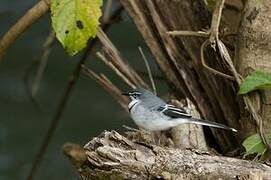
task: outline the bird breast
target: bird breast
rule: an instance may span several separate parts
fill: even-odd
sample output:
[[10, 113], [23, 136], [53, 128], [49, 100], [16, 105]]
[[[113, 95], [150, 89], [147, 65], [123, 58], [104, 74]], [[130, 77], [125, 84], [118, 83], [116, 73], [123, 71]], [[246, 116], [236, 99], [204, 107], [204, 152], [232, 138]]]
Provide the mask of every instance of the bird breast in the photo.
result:
[[146, 130], [153, 131], [161, 130], [165, 128], [167, 123], [168, 117], [164, 116], [163, 114], [159, 112], [154, 110], [150, 110], [147, 108], [146, 108], [139, 103], [137, 104], [130, 110], [131, 116], [137, 126]]

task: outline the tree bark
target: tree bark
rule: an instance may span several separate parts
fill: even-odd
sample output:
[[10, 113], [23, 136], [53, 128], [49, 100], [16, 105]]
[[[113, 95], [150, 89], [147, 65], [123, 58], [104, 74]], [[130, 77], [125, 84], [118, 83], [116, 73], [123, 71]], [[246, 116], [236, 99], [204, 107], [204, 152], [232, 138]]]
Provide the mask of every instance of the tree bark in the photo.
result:
[[[226, 124], [238, 128], [239, 109], [236, 97], [236, 91], [233, 84], [228, 80], [216, 76], [204, 69], [200, 62], [200, 47], [204, 39], [196, 37], [188, 37], [174, 38], [166, 34], [171, 30], [192, 30], [197, 31], [206, 27], [210, 24], [211, 16], [207, 8], [201, 0], [189, 1], [172, 1], [168, 0], [162, 1], [157, 0], [151, 1], [135, 0], [131, 1], [121, 0], [122, 4], [133, 19], [153, 54], [161, 70], [164, 74], [177, 97], [184, 93], [197, 107], [202, 117], [206, 119]], [[236, 141], [233, 136], [226, 132], [221, 132], [220, 130], [212, 129], [217, 141], [223, 150], [227, 150], [236, 146]], [[208, 55], [208, 62], [215, 68], [223, 72], [225, 71], [217, 61], [211, 51]]]
[[132, 179], [136, 180], [161, 178], [162, 179], [209, 179], [262, 179], [271, 179], [271, 167], [263, 164], [237, 159], [212, 155], [208, 152], [197, 150], [181, 149], [167, 148], [153, 145], [149, 143], [144, 143], [141, 138], [140, 143], [135, 140], [128, 139], [114, 131], [105, 131], [99, 136], [94, 138], [90, 141], [82, 149], [80, 146], [72, 144], [66, 144], [63, 148], [65, 155], [68, 156], [77, 169], [82, 178], [86, 180], [101, 179]]
[[[154, 0], [150, 1], [140, 0], [121, 0], [122, 4], [137, 26], [173, 92], [175, 97], [179, 98], [188, 97], [196, 106], [203, 118], [225, 124], [240, 130], [237, 136], [222, 130], [211, 129], [212, 134], [223, 153], [236, 148], [243, 139], [257, 130], [257, 125], [246, 108], [242, 97], [237, 95], [238, 87], [237, 83], [216, 75], [207, 70], [201, 63], [200, 50], [205, 39], [201, 37], [180, 37], [176, 38], [168, 35], [167, 32], [173, 30], [199, 31], [211, 25], [211, 14], [202, 0]], [[71, 160], [78, 170], [83, 179], [153, 179], [157, 178], [172, 179], [271, 179], [271, 167], [259, 163], [209, 154], [201, 130], [196, 126], [185, 125], [171, 131], [172, 138], [175, 144], [171, 143], [166, 137], [161, 144], [168, 145], [167, 147], [154, 145], [152, 137], [142, 132], [128, 133], [128, 139], [113, 131], [106, 131], [101, 135], [93, 139], [82, 148], [78, 145], [68, 144], [64, 145], [64, 152]], [[270, 71], [269, 39], [268, 32], [271, 15], [271, 3], [267, 0], [260, 1], [248, 0], [242, 19], [239, 9], [232, 12], [225, 10], [220, 30], [230, 29], [230, 33], [238, 32], [238, 45], [234, 44], [232, 39], [225, 39], [222, 34], [220, 38], [225, 43], [232, 56], [238, 72], [245, 76], [255, 69]], [[254, 107], [261, 116], [266, 130], [271, 128], [270, 116], [271, 93], [267, 90], [251, 94]], [[216, 70], [229, 75], [231, 71], [218, 54], [211, 48], [207, 47], [204, 52], [206, 64]], [[176, 146], [197, 148], [202, 150], [176, 149]], [[180, 105], [177, 100], [175, 105]], [[239, 30], [239, 23], [242, 24]], [[236, 18], [231, 22], [231, 18]], [[190, 136], [193, 140], [189, 141]]]
[[[241, 75], [245, 77], [255, 70], [262, 70], [271, 73], [271, 59], [270, 61], [271, 53], [271, 43], [270, 45], [271, 39], [270, 33], [271, 23], [271, 1], [267, 0], [260, 1], [254, 0], [248, 0], [245, 8], [239, 35], [238, 39], [237, 54], [236, 63], [239, 71]], [[251, 94], [250, 96], [252, 100], [253, 105], [257, 112], [261, 115], [262, 119], [263, 127], [263, 133], [267, 134], [271, 132], [271, 89], [266, 89]], [[248, 113], [244, 111], [241, 115], [242, 127], [243, 133], [247, 134], [251, 133], [251, 129], [255, 127], [255, 123]]]
[[[205, 39], [200, 37], [180, 37], [176, 38], [168, 35], [167, 32], [174, 30], [199, 31], [211, 25], [211, 14], [202, 0], [174, 0], [176, 1], [166, 0], [162, 1], [158, 0], [149, 1], [141, 0], [121, 0], [124, 7], [134, 21], [138, 29], [141, 33], [161, 70], [164, 74], [168, 83], [177, 97], [184, 95], [190, 99], [197, 107], [202, 117], [209, 120], [229, 125], [239, 130], [238, 136], [233, 136], [232, 134], [215, 129], [211, 129], [217, 143], [224, 152], [235, 148], [249, 135], [256, 132], [257, 126], [254, 120], [246, 109], [242, 97], [237, 95], [238, 87], [237, 83], [211, 73], [201, 64], [200, 52], [201, 46]], [[267, 22], [270, 18], [270, 1], [260, 1], [252, 0], [247, 2], [247, 8], [241, 20], [241, 12], [242, 6], [241, 1], [229, 1], [231, 7], [238, 4], [233, 11], [225, 8], [220, 29], [222, 31], [227, 29], [230, 33], [238, 33], [239, 41], [238, 47], [235, 49], [236, 42], [234, 38], [229, 40], [221, 35], [221, 39], [227, 44], [232, 56], [239, 71], [242, 75], [246, 75], [247, 67], [254, 69], [258, 68], [264, 70], [270, 71], [270, 63], [268, 59], [270, 52], [267, 51], [269, 47], [268, 28], [271, 23]], [[269, 130], [271, 125], [270, 120], [270, 90], [265, 90], [254, 103], [262, 116], [265, 125]], [[220, 72], [230, 75], [230, 71], [218, 54], [211, 48], [205, 49], [205, 56], [206, 64]], [[261, 12], [260, 22], [255, 23], [254, 16], [259, 17], [257, 11]], [[257, 33], [259, 28], [265, 33]], [[243, 27], [238, 31], [240, 22]], [[261, 48], [264, 41], [266, 46], [265, 48]], [[254, 9], [254, 6], [261, 6], [261, 8]], [[249, 20], [248, 16], [252, 16], [252, 20]], [[265, 37], [265, 41], [260, 40]], [[238, 55], [234, 57], [236, 51]], [[260, 107], [256, 106], [259, 103]]]

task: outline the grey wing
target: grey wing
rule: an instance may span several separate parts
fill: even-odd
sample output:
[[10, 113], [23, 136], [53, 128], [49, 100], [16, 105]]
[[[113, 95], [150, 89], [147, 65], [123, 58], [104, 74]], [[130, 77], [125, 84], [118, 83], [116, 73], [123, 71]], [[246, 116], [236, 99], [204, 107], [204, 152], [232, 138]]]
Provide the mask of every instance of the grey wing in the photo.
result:
[[237, 132], [237, 130], [233, 128], [226, 126], [222, 124], [205, 120], [201, 119], [191, 118], [193, 117], [184, 110], [185, 109], [178, 108], [172, 105], [167, 104], [163, 106], [161, 106], [156, 110], [172, 118], [172, 119], [169, 120], [175, 120], [175, 118], [183, 118], [187, 119], [186, 123], [196, 124], [201, 125], [213, 127], [229, 130], [234, 131], [232, 132]]
[[193, 117], [184, 110], [185, 109], [178, 108], [172, 105], [168, 104], [167, 104], [163, 106], [161, 106], [156, 110], [159, 111], [166, 115], [167, 116], [171, 117], [172, 118], [189, 118]]

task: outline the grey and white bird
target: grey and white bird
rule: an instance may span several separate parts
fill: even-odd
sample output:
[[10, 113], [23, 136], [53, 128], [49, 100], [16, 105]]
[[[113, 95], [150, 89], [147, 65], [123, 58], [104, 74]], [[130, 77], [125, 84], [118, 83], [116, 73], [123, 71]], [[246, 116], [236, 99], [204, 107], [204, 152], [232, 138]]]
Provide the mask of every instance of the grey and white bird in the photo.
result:
[[205, 120], [201, 119], [194, 118], [189, 114], [183, 110], [172, 105], [168, 104], [163, 100], [155, 95], [151, 92], [147, 90], [142, 88], [137, 89], [127, 93], [122, 93], [122, 94], [130, 97], [131, 101], [128, 106], [131, 117], [134, 121], [137, 126], [146, 130], [151, 131], [157, 131], [166, 130], [181, 124], [189, 123], [213, 127], [232, 131], [237, 133], [237, 130], [233, 128], [218, 123]]

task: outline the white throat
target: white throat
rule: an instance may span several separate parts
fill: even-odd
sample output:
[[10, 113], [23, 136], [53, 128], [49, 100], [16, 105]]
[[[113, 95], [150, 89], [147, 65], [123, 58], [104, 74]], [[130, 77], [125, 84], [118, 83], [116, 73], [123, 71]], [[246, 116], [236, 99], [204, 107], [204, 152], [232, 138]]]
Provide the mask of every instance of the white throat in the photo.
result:
[[140, 104], [140, 100], [136, 99], [134, 99], [128, 104], [128, 108], [130, 112], [131, 110], [131, 109], [135, 107], [139, 102]]

